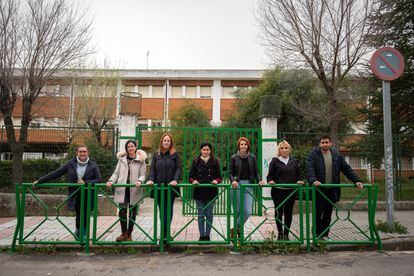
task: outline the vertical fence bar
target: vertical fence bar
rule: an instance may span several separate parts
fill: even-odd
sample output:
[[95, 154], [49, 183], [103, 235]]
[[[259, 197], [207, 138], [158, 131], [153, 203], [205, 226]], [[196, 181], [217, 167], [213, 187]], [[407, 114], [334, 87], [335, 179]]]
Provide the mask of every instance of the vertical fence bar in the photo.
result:
[[312, 233], [313, 243], [314, 247], [317, 243], [316, 230], [316, 189], [314, 185], [311, 186], [312, 192]]
[[161, 198], [160, 207], [160, 222], [161, 226], [160, 237], [160, 252], [164, 252], [164, 240], [165, 234], [164, 232], [165, 228], [164, 223], [165, 203], [165, 196], [164, 191], [165, 193], [165, 188], [163, 184], [160, 184], [161, 194], [160, 192]]
[[[90, 183], [88, 183], [87, 188], [87, 201], [86, 220], [86, 232], [85, 249], [87, 254], [89, 254], [90, 232], [90, 214], [91, 204], [92, 188], [92, 184]], [[82, 185], [82, 189], [85, 190], [85, 185]]]
[[309, 205], [310, 201], [309, 196], [309, 185], [307, 184], [305, 184], [305, 203], [306, 221], [306, 243], [307, 251], [309, 252], [311, 251], [310, 242], [310, 230]]

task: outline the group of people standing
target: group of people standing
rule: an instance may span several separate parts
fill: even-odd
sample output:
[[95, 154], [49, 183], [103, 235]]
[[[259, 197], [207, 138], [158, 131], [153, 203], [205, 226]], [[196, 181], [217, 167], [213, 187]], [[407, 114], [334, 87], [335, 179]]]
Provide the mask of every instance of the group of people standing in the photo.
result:
[[[143, 195], [142, 185], [146, 178], [146, 168], [145, 161], [148, 155], [142, 150], [137, 148], [136, 141], [128, 140], [125, 144], [125, 151], [117, 154], [118, 162], [114, 172], [106, 184], [109, 188], [115, 183], [134, 184], [134, 187], [115, 187], [114, 201], [119, 205], [119, 215], [122, 234], [115, 239], [119, 242], [130, 241], [135, 223], [138, 207]], [[218, 188], [213, 186], [204, 187], [200, 184], [210, 183], [214, 185], [221, 183], [222, 179], [219, 161], [214, 155], [212, 143], [205, 142], [200, 145], [200, 153], [194, 158], [189, 175], [189, 180], [194, 186], [193, 196], [198, 212], [198, 226], [200, 234], [199, 241], [210, 241], [210, 235], [213, 223], [213, 212], [214, 204], [218, 194]], [[244, 197], [240, 192], [240, 185], [254, 183], [265, 184], [259, 174], [257, 159], [251, 151], [250, 141], [244, 137], [240, 137], [237, 142], [237, 152], [230, 157], [229, 164], [229, 175], [231, 186], [231, 197], [236, 226], [229, 231], [232, 238], [240, 234], [240, 230], [252, 213], [253, 203], [253, 187], [245, 187]], [[157, 200], [163, 226], [164, 238], [168, 232], [167, 226], [172, 219], [175, 198], [180, 196], [180, 190], [177, 185], [182, 177], [182, 165], [170, 134], [166, 133], [161, 136], [157, 151], [153, 154], [149, 174], [146, 183], [152, 185], [171, 185], [174, 190], [170, 193], [164, 190], [163, 201], [164, 207], [170, 202], [169, 213], [161, 211], [161, 200]], [[340, 172], [342, 172], [361, 189], [362, 183], [341, 155], [332, 146], [332, 142], [330, 136], [324, 136], [319, 139], [319, 146], [312, 151], [307, 158], [306, 171], [306, 178], [311, 185], [320, 186], [321, 183], [340, 183]], [[87, 146], [81, 145], [77, 150], [76, 156], [60, 168], [38, 179], [35, 183], [42, 183], [59, 177], [67, 173], [68, 183], [91, 184], [102, 182], [102, 178], [97, 164], [89, 158], [89, 152]], [[291, 146], [286, 140], [278, 144], [277, 156], [272, 159], [267, 177], [268, 184], [280, 184], [293, 183], [301, 185], [305, 183], [299, 166], [299, 162], [290, 156]], [[276, 210], [275, 215], [278, 236], [278, 240], [289, 240], [289, 234], [292, 221], [293, 209], [296, 197], [293, 193], [293, 188], [275, 186], [271, 188], [271, 196]], [[329, 200], [317, 193], [316, 204], [316, 235], [320, 238], [328, 238], [333, 206], [329, 201], [338, 202], [340, 198], [340, 189], [320, 187], [321, 191]], [[73, 193], [76, 188], [69, 188], [70, 198], [68, 208], [76, 212], [76, 236], [80, 233], [80, 192]], [[85, 210], [83, 227], [85, 227], [87, 216]]]

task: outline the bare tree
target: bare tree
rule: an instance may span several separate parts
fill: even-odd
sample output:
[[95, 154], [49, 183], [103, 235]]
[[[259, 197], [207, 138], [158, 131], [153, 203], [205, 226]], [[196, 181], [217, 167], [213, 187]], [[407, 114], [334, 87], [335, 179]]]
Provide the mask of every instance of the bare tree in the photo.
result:
[[[33, 105], [49, 78], [57, 73], [62, 69], [70, 67], [75, 62], [89, 55], [91, 51], [88, 47], [90, 40], [91, 21], [86, 20], [86, 12], [81, 11], [80, 6], [75, 6], [63, 0], [27, 0], [22, 3], [12, 0], [2, 0], [0, 5], [0, 108], [6, 129], [8, 142], [13, 156], [13, 180], [20, 183], [22, 179], [22, 159], [27, 139], [28, 127], [32, 119]], [[13, 121], [13, 113], [16, 101], [20, 98], [22, 102], [22, 117], [18, 128]]]
[[87, 124], [93, 132], [98, 143], [104, 146], [107, 146], [108, 140], [103, 141], [102, 131], [116, 119], [116, 101], [118, 86], [120, 83], [120, 78], [117, 70], [110, 70], [106, 64], [103, 69], [97, 69], [91, 70], [91, 74], [89, 78], [85, 80], [78, 78], [75, 79], [75, 122], [78, 124]]
[[288, 62], [291, 66], [311, 68], [321, 82], [328, 100], [328, 107], [325, 115], [329, 121], [330, 133], [334, 143], [338, 144], [338, 133], [341, 114], [338, 109], [339, 91], [341, 85], [345, 78], [367, 52], [368, 50], [365, 43], [365, 38], [369, 30], [368, 18], [373, 8], [372, 0], [261, 0], [258, 8], [257, 17], [261, 30], [260, 36], [272, 59], [278, 63]]

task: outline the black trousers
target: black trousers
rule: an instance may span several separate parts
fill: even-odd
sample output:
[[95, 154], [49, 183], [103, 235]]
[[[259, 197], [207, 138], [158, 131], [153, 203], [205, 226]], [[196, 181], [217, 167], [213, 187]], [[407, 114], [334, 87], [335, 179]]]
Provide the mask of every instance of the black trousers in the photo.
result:
[[[284, 235], [288, 235], [290, 231], [290, 227], [292, 222], [293, 213], [293, 209], [296, 197], [296, 193], [291, 195], [294, 190], [290, 189], [283, 189], [273, 188], [271, 191], [271, 196], [276, 209], [288, 196], [289, 198], [279, 208], [275, 210], [275, 214], [276, 224], [278, 231], [278, 233], [283, 233]], [[282, 220], [285, 227], [283, 230]], [[284, 215], [284, 220], [282, 219]]]
[[[132, 233], [134, 226], [134, 225], [136, 218], [138, 206], [131, 208], [132, 206], [130, 203], [130, 189], [131, 188], [127, 187], [125, 189], [125, 193], [124, 204], [120, 204], [119, 219], [120, 217], [121, 230], [123, 234], [128, 232], [130, 234]], [[127, 215], [129, 209], [129, 220], [127, 224]]]
[[173, 216], [173, 209], [175, 198], [176, 197], [173, 193], [172, 191], [171, 196], [171, 202], [170, 215], [170, 219], [168, 222], [168, 214], [167, 210], [168, 198], [168, 194], [166, 190], [164, 193], [164, 214], [161, 213], [161, 195], [158, 196], [158, 201], [157, 203], [159, 211], [160, 216], [160, 220], [162, 220], [164, 225], [163, 230], [164, 228], [164, 237], [167, 237], [167, 233], [168, 225], [172, 220]]
[[[75, 195], [76, 197], [75, 213], [76, 215], [75, 219], [76, 223], [76, 229], [80, 229], [80, 225], [81, 207], [81, 197], [80, 193], [79, 193]], [[87, 218], [88, 220], [87, 213], [87, 198], [85, 195], [83, 214], [83, 228], [86, 228]]]
[[[317, 193], [316, 196], [316, 201], [315, 205], [316, 209], [316, 235], [319, 236], [327, 237], [329, 234], [329, 230], [330, 232], [329, 226], [331, 222], [331, 218], [333, 210], [333, 205], [324, 197], [321, 194]], [[334, 201], [333, 196], [330, 190], [328, 189], [326, 189], [321, 191], [324, 193], [333, 203]]]

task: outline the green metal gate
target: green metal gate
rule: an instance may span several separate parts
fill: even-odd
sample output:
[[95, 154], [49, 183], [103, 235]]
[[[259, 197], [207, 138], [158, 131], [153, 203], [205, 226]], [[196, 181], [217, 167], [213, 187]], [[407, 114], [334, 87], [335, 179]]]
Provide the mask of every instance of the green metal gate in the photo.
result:
[[[221, 183], [230, 184], [228, 173], [230, 156], [236, 152], [237, 140], [241, 137], [246, 137], [250, 140], [252, 148], [251, 152], [257, 156], [259, 169], [261, 173], [262, 147], [262, 138], [261, 129], [253, 128], [232, 128], [210, 127], [206, 128], [184, 127], [136, 127], [136, 137], [139, 142], [139, 146], [148, 149], [149, 153], [154, 153], [158, 146], [159, 140], [163, 133], [168, 132], [172, 135], [175, 146], [181, 157], [183, 168], [183, 183], [188, 183], [188, 177], [191, 167], [192, 162], [196, 156], [200, 153], [199, 146], [202, 142], [210, 142], [213, 146], [213, 155], [219, 159], [223, 182]], [[183, 214], [186, 215], [194, 214], [194, 209], [195, 203], [192, 199], [193, 189], [190, 185], [190, 187], [182, 187], [183, 207]], [[214, 210], [214, 214], [223, 216], [226, 212], [227, 193], [221, 193], [221, 196], [217, 199]], [[255, 202], [253, 209], [253, 215], [261, 215], [262, 213], [259, 202]], [[253, 193], [261, 200], [262, 194], [260, 189], [255, 189]]]

